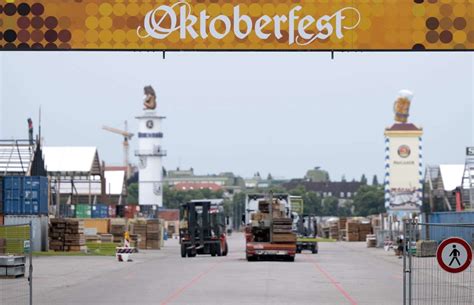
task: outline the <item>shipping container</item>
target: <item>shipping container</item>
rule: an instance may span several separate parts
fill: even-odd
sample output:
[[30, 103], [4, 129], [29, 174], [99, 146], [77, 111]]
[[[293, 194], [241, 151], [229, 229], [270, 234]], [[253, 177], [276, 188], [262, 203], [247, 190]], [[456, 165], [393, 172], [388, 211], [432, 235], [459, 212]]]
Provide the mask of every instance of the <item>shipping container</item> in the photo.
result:
[[75, 214], [75, 205], [65, 204], [61, 204], [59, 210], [60, 210], [59, 215], [60, 213], [60, 217], [67, 218], [74, 218]]
[[27, 224], [32, 223], [32, 243], [31, 247], [33, 251], [45, 251], [49, 248], [48, 244], [48, 240], [49, 224], [48, 216], [38, 215], [25, 216], [9, 215], [4, 215], [4, 225], [14, 225]]
[[[465, 224], [474, 224], [474, 212], [437, 212], [423, 216], [423, 221], [429, 225], [422, 226], [422, 238], [436, 241], [439, 243], [445, 239], [450, 237], [454, 234], [458, 237], [462, 238], [471, 244], [474, 240], [472, 229], [468, 227], [464, 228], [455, 226], [456, 225]], [[434, 225], [430, 226], [429, 224], [440, 224], [451, 225], [455, 225], [450, 227], [450, 226], [443, 227]]]
[[76, 204], [75, 207], [75, 217], [78, 218], [91, 218], [91, 205], [87, 204]]
[[92, 205], [91, 216], [93, 218], [108, 218], [108, 214], [109, 210], [108, 205], [100, 203], [99, 203]]
[[3, 177], [0, 177], [0, 214], [2, 214], [4, 209], [3, 206]]
[[129, 219], [131, 218], [135, 218], [139, 210], [139, 207], [135, 205], [118, 205], [117, 208], [117, 217], [121, 217]]
[[47, 177], [4, 177], [3, 184], [3, 211], [5, 215], [48, 215], [48, 190], [49, 186]]
[[140, 205], [139, 208], [139, 214], [138, 212], [139, 217], [141, 217], [149, 219], [154, 219], [158, 218], [158, 206], [154, 205]]

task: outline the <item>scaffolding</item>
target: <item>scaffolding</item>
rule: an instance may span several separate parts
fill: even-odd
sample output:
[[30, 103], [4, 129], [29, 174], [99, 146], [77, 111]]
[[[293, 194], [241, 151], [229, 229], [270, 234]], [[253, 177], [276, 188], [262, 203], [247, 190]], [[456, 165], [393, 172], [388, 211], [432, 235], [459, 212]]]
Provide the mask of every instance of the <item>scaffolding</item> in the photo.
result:
[[33, 160], [36, 146], [34, 141], [32, 145], [29, 140], [0, 140], [0, 176], [17, 175], [28, 175], [31, 169], [31, 165]]
[[474, 210], [474, 147], [469, 147], [471, 148], [467, 148], [466, 158], [464, 172], [461, 185], [462, 187], [462, 203], [465, 210]]

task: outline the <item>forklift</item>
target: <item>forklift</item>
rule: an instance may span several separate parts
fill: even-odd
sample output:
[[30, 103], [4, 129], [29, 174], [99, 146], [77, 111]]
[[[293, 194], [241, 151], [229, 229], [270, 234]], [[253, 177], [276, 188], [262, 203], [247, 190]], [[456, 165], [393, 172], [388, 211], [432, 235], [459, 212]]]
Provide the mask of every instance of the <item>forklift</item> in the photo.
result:
[[181, 257], [194, 257], [197, 255], [209, 254], [212, 256], [226, 256], [228, 253], [228, 247], [226, 234], [225, 230], [226, 226], [223, 206], [219, 204], [213, 204], [208, 200], [193, 200], [181, 206], [180, 235], [181, 253]]
[[297, 229], [297, 235], [296, 252], [301, 254], [303, 250], [309, 250], [314, 254], [318, 254], [317, 229], [317, 221], [316, 216], [312, 215], [304, 215], [299, 218]]

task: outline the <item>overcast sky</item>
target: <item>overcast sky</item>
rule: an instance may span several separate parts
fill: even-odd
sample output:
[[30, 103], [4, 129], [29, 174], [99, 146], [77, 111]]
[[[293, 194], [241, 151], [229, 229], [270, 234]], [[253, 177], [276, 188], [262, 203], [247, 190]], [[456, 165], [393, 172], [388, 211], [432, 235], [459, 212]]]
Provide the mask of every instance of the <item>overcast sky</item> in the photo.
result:
[[[150, 84], [157, 90], [159, 115], [165, 115], [163, 147], [169, 152], [163, 163], [167, 169], [193, 167], [197, 173], [203, 174], [230, 171], [247, 178], [257, 171], [266, 176], [269, 171], [275, 177], [302, 177], [309, 168], [320, 166], [329, 171], [333, 180], [359, 178], [363, 172], [370, 177], [376, 173], [381, 180], [384, 170], [384, 128], [393, 123], [393, 103], [400, 89], [411, 89], [415, 94], [411, 111], [410, 121], [424, 128], [424, 155], [426, 164], [463, 163], [465, 146], [474, 145], [474, 53], [336, 53], [333, 61], [328, 53], [168, 53], [164, 61], [161, 53], [103, 52], [60, 52], [42, 53], [2, 52], [0, 56], [1, 77], [0, 86], [0, 138], [27, 138], [27, 117], [33, 117], [36, 132], [38, 128], [38, 108], [42, 106], [42, 132], [47, 146], [97, 146], [101, 158], [109, 164], [120, 164], [122, 160], [122, 137], [101, 130], [102, 124], [122, 128], [124, 120], [128, 120], [130, 130], [136, 131], [137, 125], [134, 117], [142, 111], [143, 86]], [[133, 152], [137, 142], [133, 139], [130, 160], [136, 162]]]

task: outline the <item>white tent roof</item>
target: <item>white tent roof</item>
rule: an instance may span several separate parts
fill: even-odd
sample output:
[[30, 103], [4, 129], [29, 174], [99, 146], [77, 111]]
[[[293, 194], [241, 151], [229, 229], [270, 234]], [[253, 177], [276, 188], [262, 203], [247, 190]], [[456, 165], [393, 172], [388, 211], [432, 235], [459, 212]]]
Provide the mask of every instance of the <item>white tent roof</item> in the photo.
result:
[[106, 181], [106, 194], [117, 195], [123, 194], [122, 193], [124, 187], [125, 177], [125, 174], [126, 176], [125, 170], [116, 170], [110, 171], [106, 170], [104, 173]]
[[440, 170], [443, 183], [445, 191], [451, 191], [455, 189], [457, 187], [461, 186], [464, 172], [465, 165], [463, 164], [443, 164], [445, 165], [440, 165]]
[[94, 171], [94, 165], [99, 165], [93, 163], [98, 163], [97, 151], [97, 147], [43, 147], [43, 151], [47, 172], [74, 173], [90, 173]]

